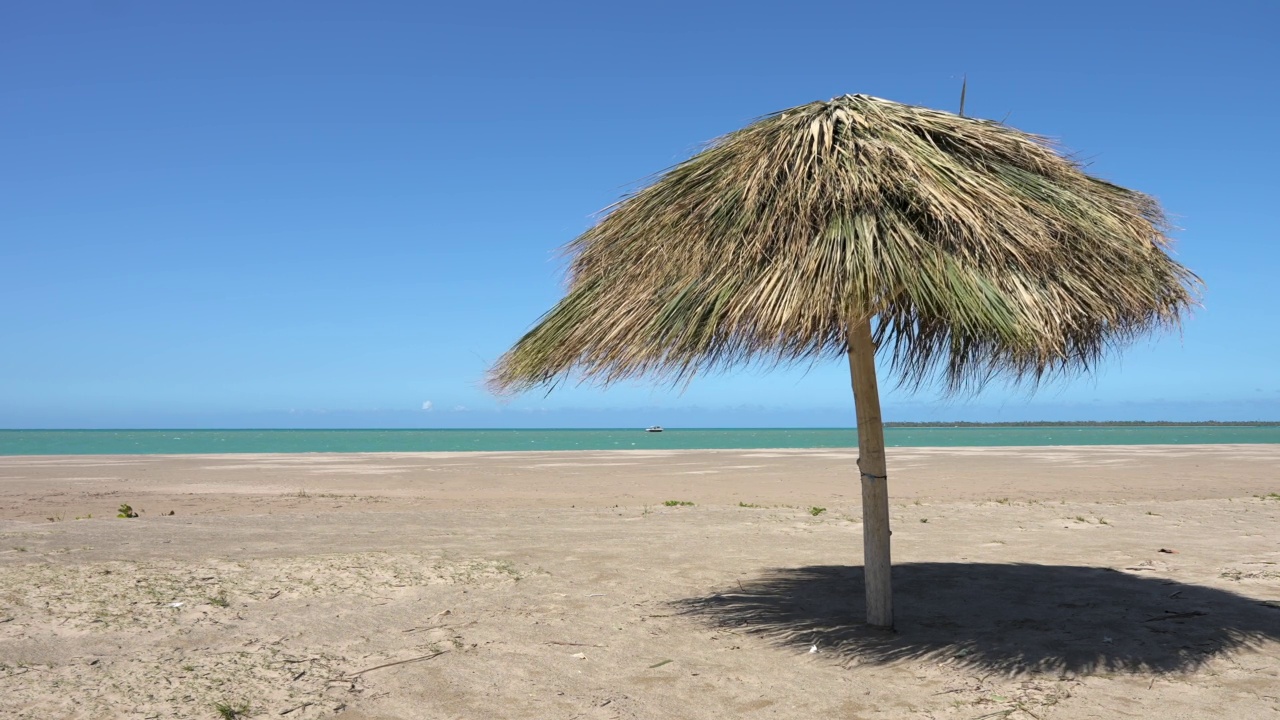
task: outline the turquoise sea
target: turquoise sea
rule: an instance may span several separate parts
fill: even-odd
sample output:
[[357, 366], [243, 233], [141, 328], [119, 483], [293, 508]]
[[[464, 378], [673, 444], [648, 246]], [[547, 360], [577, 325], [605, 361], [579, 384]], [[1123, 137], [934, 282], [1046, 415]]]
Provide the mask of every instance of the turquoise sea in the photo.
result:
[[[668, 429], [661, 433], [649, 433], [639, 429], [485, 430], [0, 430], [0, 455], [382, 452], [670, 449], [830, 448], [855, 448], [857, 435], [853, 429]], [[886, 444], [898, 447], [1030, 446], [1071, 445], [1164, 445], [1246, 443], [1280, 443], [1280, 425], [1256, 426], [1183, 426], [937, 427], [887, 427]]]

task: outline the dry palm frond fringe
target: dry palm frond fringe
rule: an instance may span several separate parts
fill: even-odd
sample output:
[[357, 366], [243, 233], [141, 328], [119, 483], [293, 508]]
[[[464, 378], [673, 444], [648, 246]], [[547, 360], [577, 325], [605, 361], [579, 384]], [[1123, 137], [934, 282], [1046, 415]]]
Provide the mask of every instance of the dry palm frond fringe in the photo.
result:
[[497, 391], [520, 391], [575, 376], [607, 383], [643, 375], [679, 382], [738, 363], [791, 363], [845, 354], [849, 324], [874, 319], [877, 342], [902, 384], [917, 385], [940, 376], [949, 392], [978, 388], [997, 373], [1034, 384], [1049, 375], [1087, 369], [1108, 349], [1155, 328], [1175, 326], [1196, 299], [1200, 280], [1169, 256], [1165, 215], [1154, 199], [1090, 176], [1046, 141], [997, 123], [855, 94], [775, 113], [720, 139], [610, 209], [604, 219], [565, 248], [571, 259], [568, 293], [495, 365], [489, 381]]

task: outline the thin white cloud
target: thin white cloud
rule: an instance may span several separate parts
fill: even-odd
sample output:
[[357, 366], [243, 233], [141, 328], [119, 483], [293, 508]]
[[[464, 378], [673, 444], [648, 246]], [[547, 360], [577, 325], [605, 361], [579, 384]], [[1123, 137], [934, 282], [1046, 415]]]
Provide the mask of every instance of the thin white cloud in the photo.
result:
[[434, 406], [433, 402], [429, 400], [422, 402], [421, 410], [426, 411], [431, 411]]

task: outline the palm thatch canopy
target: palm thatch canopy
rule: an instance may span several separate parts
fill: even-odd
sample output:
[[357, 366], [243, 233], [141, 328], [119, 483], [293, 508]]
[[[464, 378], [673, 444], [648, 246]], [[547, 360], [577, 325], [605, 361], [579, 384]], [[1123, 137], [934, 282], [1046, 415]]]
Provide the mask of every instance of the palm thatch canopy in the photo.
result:
[[838, 356], [849, 351], [849, 327], [874, 319], [876, 341], [892, 358], [898, 379], [914, 385], [939, 372], [950, 390], [979, 386], [996, 373], [1036, 382], [1047, 374], [1088, 368], [1107, 349], [1155, 327], [1175, 325], [1194, 300], [1197, 278], [1167, 255], [1166, 220], [1156, 200], [1090, 176], [1043, 139], [994, 123], [858, 94], [777, 112], [720, 139], [610, 209], [602, 221], [567, 246], [571, 261], [568, 294], [495, 365], [490, 382], [499, 390], [520, 391], [575, 375], [608, 383], [645, 374], [678, 381], [741, 362], [784, 363]]

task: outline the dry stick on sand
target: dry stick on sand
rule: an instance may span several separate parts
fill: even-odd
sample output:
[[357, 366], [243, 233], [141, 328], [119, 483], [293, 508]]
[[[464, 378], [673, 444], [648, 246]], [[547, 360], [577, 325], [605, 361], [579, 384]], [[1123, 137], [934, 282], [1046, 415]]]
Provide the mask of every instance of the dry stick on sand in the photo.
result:
[[349, 680], [372, 671], [389, 667], [420, 661], [432, 659], [441, 655], [445, 654], [450, 651], [445, 650], [429, 654], [399, 661], [392, 662], [368, 668], [339, 678], [341, 680]]
[[1145, 622], [1153, 622], [1196, 617], [1206, 615], [1207, 613], [1203, 611], [1188, 611], [1190, 612], [1172, 613], [1168, 615], [1155, 617], [1142, 621]]

